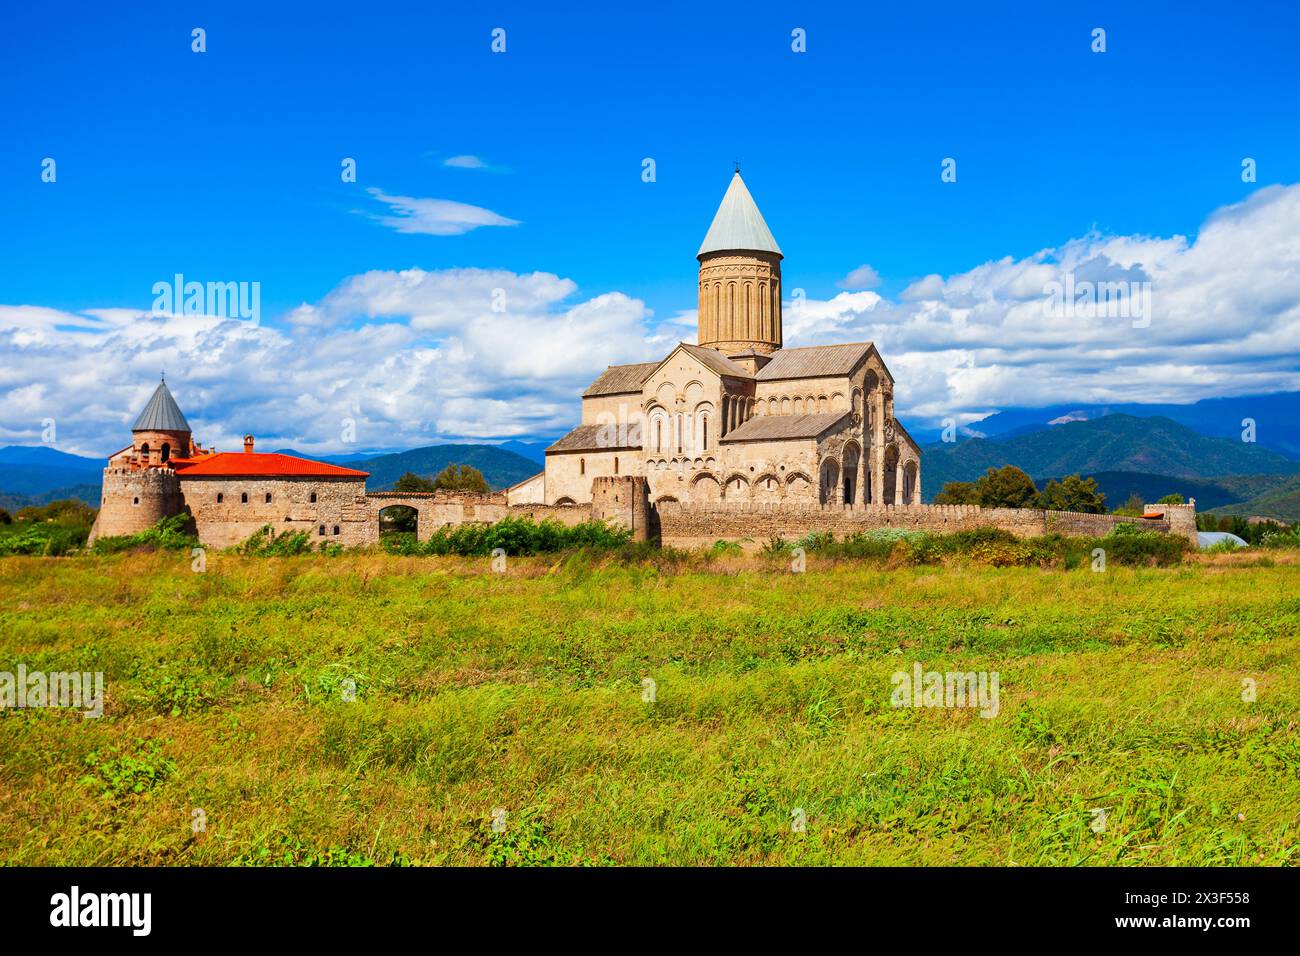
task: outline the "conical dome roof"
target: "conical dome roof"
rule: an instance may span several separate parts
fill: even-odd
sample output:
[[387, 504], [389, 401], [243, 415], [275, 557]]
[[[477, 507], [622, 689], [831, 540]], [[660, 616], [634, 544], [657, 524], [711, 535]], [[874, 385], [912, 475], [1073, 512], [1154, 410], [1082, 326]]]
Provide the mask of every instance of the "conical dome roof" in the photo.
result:
[[734, 175], [697, 256], [720, 251], [759, 251], [783, 255], [737, 170]]
[[167, 431], [190, 432], [191, 428], [164, 382], [160, 383], [132, 427], [132, 431]]

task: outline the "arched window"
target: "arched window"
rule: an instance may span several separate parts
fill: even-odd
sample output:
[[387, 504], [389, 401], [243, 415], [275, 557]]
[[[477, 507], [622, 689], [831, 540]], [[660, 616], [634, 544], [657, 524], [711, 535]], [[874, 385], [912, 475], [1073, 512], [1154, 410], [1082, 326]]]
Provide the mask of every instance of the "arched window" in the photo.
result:
[[169, 461], [170, 455], [170, 447], [169, 443], [164, 442], [161, 447], [160, 452], [160, 459], [163, 463]]
[[333, 535], [340, 535], [340, 526], [334, 524], [333, 529]]
[[323, 524], [319, 526], [319, 530], [318, 532], [319, 536], [324, 536], [326, 533], [326, 526]]
[[138, 506], [140, 502], [139, 497], [134, 497], [133, 501], [133, 505]]
[[265, 495], [265, 503], [272, 503], [272, 494], [268, 492]]
[[245, 493], [241, 493], [241, 503], [248, 504], [248, 495], [245, 491]]
[[150, 447], [148, 443], [143, 443], [140, 448], [140, 454], [144, 459], [148, 460], [150, 453]]
[[224, 494], [219, 492], [216, 497], [217, 503], [222, 503], [224, 500]]
[[310, 503], [317, 503], [317, 492], [311, 492], [309, 499]]

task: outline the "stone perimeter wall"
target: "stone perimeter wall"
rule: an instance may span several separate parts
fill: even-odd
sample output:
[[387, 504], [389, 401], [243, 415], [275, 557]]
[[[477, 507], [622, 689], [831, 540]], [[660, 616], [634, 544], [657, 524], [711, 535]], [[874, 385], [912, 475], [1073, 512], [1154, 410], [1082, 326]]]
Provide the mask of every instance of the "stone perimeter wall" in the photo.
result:
[[830, 532], [839, 537], [879, 528], [898, 528], [946, 533], [988, 527], [1000, 528], [1023, 538], [1055, 533], [1082, 536], [1104, 536], [1120, 523], [1138, 524], [1147, 529], [1178, 534], [1196, 543], [1194, 506], [1152, 506], [1166, 515], [1162, 520], [1027, 509], [991, 509], [962, 505], [852, 506], [838, 505], [791, 506], [774, 503], [748, 503], [664, 502], [657, 509], [662, 545], [687, 548], [711, 544], [718, 540], [750, 539], [758, 547], [775, 535], [790, 540], [812, 532]]
[[124, 472], [105, 471], [105, 499], [91, 537], [141, 531], [159, 518], [188, 509], [193, 516], [202, 545], [223, 548], [238, 544], [266, 523], [276, 530], [308, 531], [313, 537], [353, 547], [378, 544], [380, 510], [397, 505], [412, 507], [419, 513], [418, 538], [426, 541], [438, 527], [475, 522], [493, 523], [508, 516], [557, 521], [569, 526], [596, 518], [632, 529], [634, 540], [654, 540], [671, 547], [696, 547], [720, 540], [738, 540], [758, 547], [774, 536], [794, 540], [812, 532], [829, 532], [841, 537], [881, 527], [950, 532], [995, 526], [1025, 538], [1053, 533], [1101, 537], [1123, 522], [1181, 536], [1196, 544], [1195, 504], [1145, 506], [1164, 515], [1156, 519], [1025, 509], [991, 509], [962, 505], [857, 505], [739, 501], [665, 501], [651, 507], [647, 479], [642, 476], [597, 477], [592, 483], [593, 503], [583, 505], [507, 504], [506, 494], [364, 492], [363, 481], [211, 479], [178, 481], [172, 471]]

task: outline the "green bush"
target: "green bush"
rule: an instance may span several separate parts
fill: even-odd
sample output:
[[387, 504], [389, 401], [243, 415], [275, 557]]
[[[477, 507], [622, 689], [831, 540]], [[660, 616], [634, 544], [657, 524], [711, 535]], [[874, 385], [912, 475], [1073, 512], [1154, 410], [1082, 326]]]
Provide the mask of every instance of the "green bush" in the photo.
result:
[[382, 547], [390, 553], [409, 555], [431, 554], [435, 555], [487, 556], [500, 547], [510, 556], [522, 556], [584, 548], [597, 549], [619, 549], [630, 541], [631, 534], [629, 530], [612, 527], [601, 521], [587, 521], [569, 527], [551, 519], [538, 522], [530, 518], [508, 517], [493, 524], [446, 525], [435, 530], [428, 541], [422, 543], [412, 537], [386, 535]]
[[277, 534], [269, 524], [262, 527], [234, 549], [240, 554], [267, 557], [283, 557], [300, 555], [310, 553], [313, 549], [311, 534], [305, 531], [284, 531]]
[[19, 521], [4, 527], [5, 533], [0, 535], [0, 556], [20, 555], [35, 556], [61, 556], [84, 546], [90, 528], [86, 526], [51, 523], [32, 523]]
[[192, 530], [192, 518], [187, 514], [181, 514], [160, 520], [150, 528], [137, 534], [97, 538], [92, 549], [95, 554], [109, 554], [139, 549], [150, 550], [183, 551], [197, 547], [199, 542]]
[[1144, 530], [1132, 525], [1123, 524], [1117, 526], [1113, 533], [1098, 540], [1098, 545], [1105, 550], [1108, 561], [1128, 565], [1151, 565], [1166, 566], [1179, 563], [1188, 549], [1188, 543], [1183, 537]]

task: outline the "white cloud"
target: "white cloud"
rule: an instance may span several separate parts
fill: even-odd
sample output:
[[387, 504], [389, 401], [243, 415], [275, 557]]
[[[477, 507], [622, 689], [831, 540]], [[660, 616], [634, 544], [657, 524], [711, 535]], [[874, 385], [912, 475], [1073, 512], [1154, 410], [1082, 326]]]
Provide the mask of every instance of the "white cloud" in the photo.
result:
[[868, 264], [863, 264], [852, 270], [837, 284], [842, 288], [850, 290], [862, 290], [875, 288], [881, 284], [881, 278], [876, 270]]
[[[409, 447], [441, 440], [556, 434], [576, 423], [581, 389], [608, 364], [661, 358], [678, 339], [693, 340], [694, 312], [683, 309], [655, 325], [644, 303], [618, 290], [584, 297], [573, 280], [548, 273], [481, 269], [375, 271], [347, 277], [325, 296], [260, 325], [208, 316], [157, 316], [137, 310], [106, 307], [73, 314], [37, 305], [0, 305], [0, 443], [36, 443], [45, 417], [56, 418], [60, 449], [99, 455], [125, 445], [130, 425], [163, 370], [202, 442], [235, 449], [244, 431], [256, 432], [261, 449], [289, 446], [317, 453], [347, 451], [340, 434], [343, 417], [357, 419], [357, 448]], [[1300, 186], [1267, 188], [1210, 216], [1194, 239], [1090, 234], [1017, 260], [1006, 257], [951, 276], [926, 275], [892, 301], [873, 291], [844, 291], [828, 299], [786, 303], [785, 340], [789, 346], [861, 340], [875, 341], [898, 382], [897, 405], [905, 424], [936, 423], [949, 415], [964, 423], [1002, 407], [1142, 401], [1163, 402], [1300, 389], [1296, 355], [1300, 329]], [[1081, 281], [1150, 280], [1150, 323], [1136, 329], [1132, 320], [1054, 316], [1043, 289], [1067, 275]], [[693, 295], [693, 276], [682, 276], [683, 298]]]
[[[579, 416], [579, 393], [607, 364], [648, 359], [655, 354], [646, 324], [651, 314], [642, 302], [617, 291], [580, 299], [575, 282], [545, 272], [520, 275], [502, 270], [372, 272], [348, 278], [318, 303], [306, 303], [290, 313], [288, 323], [259, 325], [209, 316], [155, 316], [148, 312], [116, 309], [74, 314], [33, 306], [0, 307], [0, 443], [37, 443], [44, 418], [55, 418], [60, 450], [100, 456], [127, 443], [131, 421], [146, 401], [162, 370], [201, 442], [236, 449], [243, 432], [254, 431], [260, 448], [292, 447], [315, 453], [347, 452], [351, 448], [408, 447], [455, 439], [474, 440], [557, 433], [571, 427]], [[357, 444], [349, 447], [340, 440], [345, 416], [357, 422]]]
[[367, 188], [368, 193], [389, 207], [392, 214], [371, 216], [381, 223], [403, 233], [449, 236], [462, 234], [484, 226], [514, 226], [520, 223], [485, 208], [443, 199], [406, 197], [389, 195], [377, 188]]
[[[787, 304], [786, 341], [789, 346], [873, 339], [898, 381], [896, 400], [903, 417], [931, 423], [950, 416], [964, 422], [1007, 406], [1038, 406], [1063, 402], [1191, 402], [1205, 397], [1300, 390], [1296, 343], [1300, 333], [1300, 186], [1273, 186], [1210, 214], [1195, 237], [1107, 236], [1096, 232], [1018, 260], [1006, 257], [951, 276], [928, 275], [912, 283], [894, 303], [871, 293], [841, 293], [826, 301], [805, 301], [797, 311]], [[1049, 309], [1048, 285], [1070, 276], [1074, 282], [1149, 282], [1149, 321]]]
[[488, 168], [488, 164], [479, 157], [471, 155], [460, 155], [447, 158], [443, 161], [443, 165], [451, 168], [472, 169], [484, 169]]

